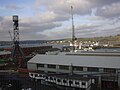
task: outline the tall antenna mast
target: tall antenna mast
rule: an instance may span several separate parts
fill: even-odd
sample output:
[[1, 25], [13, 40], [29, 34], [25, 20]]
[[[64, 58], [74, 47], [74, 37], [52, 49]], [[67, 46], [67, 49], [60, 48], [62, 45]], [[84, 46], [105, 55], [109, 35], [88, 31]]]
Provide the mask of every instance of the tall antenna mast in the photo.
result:
[[74, 24], [73, 11], [73, 6], [71, 6], [71, 10], [72, 22], [72, 42], [73, 48], [72, 48], [74, 52], [75, 48], [74, 43], [75, 39], [75, 35], [74, 28]]

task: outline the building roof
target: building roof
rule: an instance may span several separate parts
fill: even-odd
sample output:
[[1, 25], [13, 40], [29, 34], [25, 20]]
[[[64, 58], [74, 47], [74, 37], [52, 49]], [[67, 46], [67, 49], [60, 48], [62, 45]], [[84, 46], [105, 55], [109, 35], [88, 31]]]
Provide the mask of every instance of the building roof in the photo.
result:
[[11, 53], [10, 51], [0, 51], [0, 55], [12, 54]]
[[76, 66], [91, 67], [95, 67], [108, 68], [115, 68], [120, 69], [120, 57], [118, 56], [81, 56], [65, 55], [38, 55], [40, 54], [37, 55], [28, 61], [28, 63], [36, 63], [49, 64], [64, 65], [69, 65], [73, 64], [71, 65]]

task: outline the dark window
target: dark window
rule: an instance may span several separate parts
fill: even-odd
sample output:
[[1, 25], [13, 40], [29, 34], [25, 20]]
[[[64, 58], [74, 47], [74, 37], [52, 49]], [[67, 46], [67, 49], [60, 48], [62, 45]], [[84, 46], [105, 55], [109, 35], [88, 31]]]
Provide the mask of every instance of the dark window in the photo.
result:
[[48, 79], [48, 77], [45, 78]]
[[85, 82], [81, 82], [83, 83], [81, 84], [85, 86], [87, 84]]
[[37, 64], [37, 67], [44, 67], [44, 64]]
[[42, 75], [43, 79], [45, 76], [46, 75]]
[[49, 68], [51, 68], [55, 69], [56, 67], [56, 65], [48, 64], [47, 67]]
[[69, 81], [69, 84], [73, 84], [73, 81]]
[[50, 73], [55, 73], [57, 72], [49, 71], [47, 72]]
[[73, 66], [73, 70], [79, 71], [83, 71], [83, 67], [75, 66]]
[[50, 76], [50, 80], [53, 80], [52, 76], [51, 78]]
[[39, 74], [39, 77], [41, 77], [43, 76]]
[[79, 82], [75, 82], [76, 85], [79, 85]]
[[35, 74], [35, 78], [36, 77], [39, 75]]
[[53, 79], [56, 80], [56, 78]]
[[112, 73], [116, 73], [116, 70], [111, 68], [104, 68], [104, 72]]
[[44, 71], [43, 70], [39, 70], [36, 72], [40, 73], [44, 73]]
[[89, 67], [87, 68], [89, 72], [98, 72], [99, 70], [99, 68], [93, 67]]
[[69, 66], [61, 65], [59, 65], [59, 69], [68, 70], [69, 70]]
[[59, 79], [57, 79], [57, 82], [61, 82], [61, 80]]
[[67, 81], [65, 80], [63, 80], [63, 83], [67, 83]]

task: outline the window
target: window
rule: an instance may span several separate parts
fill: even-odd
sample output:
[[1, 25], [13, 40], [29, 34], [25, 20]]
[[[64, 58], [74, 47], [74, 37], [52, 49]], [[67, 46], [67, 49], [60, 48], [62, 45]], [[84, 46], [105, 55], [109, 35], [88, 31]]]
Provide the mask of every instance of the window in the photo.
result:
[[73, 84], [73, 81], [69, 81], [69, 84]]
[[61, 80], [59, 79], [57, 79], [57, 82], [61, 82]]
[[37, 64], [37, 67], [44, 67], [44, 64]]
[[52, 76], [51, 78], [50, 76], [50, 80], [53, 80]]
[[56, 78], [53, 79], [56, 81]]
[[37, 70], [38, 73], [44, 73], [44, 71], [42, 70]]
[[61, 65], [59, 65], [59, 69], [68, 70], [69, 70], [69, 66]]
[[89, 72], [98, 72], [99, 70], [99, 68], [93, 67], [89, 67], [87, 68]]
[[36, 77], [39, 75], [35, 74], [35, 78]]
[[57, 72], [49, 71], [47, 72], [52, 74]]
[[76, 81], [75, 84], [78, 85], [79, 85], [79, 82]]
[[51, 68], [55, 69], [56, 67], [56, 65], [48, 64], [47, 67], [49, 68]]
[[81, 82], [83, 83], [81, 84], [85, 86], [87, 84], [85, 82]]
[[104, 72], [112, 73], [116, 73], [116, 70], [111, 68], [104, 68]]
[[63, 80], [63, 83], [67, 83], [67, 81], [65, 80]]
[[39, 74], [39, 77], [41, 77], [43, 76]]
[[79, 71], [83, 71], [83, 67], [75, 66], [73, 66], [73, 70]]
[[41, 76], [44, 78], [47, 76], [43, 75]]
[[45, 78], [48, 79], [48, 77]]

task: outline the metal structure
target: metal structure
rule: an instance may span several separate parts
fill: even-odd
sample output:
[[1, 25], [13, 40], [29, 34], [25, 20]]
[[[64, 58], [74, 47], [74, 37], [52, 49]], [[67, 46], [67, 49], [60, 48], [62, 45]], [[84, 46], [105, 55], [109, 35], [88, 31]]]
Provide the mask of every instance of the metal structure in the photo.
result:
[[73, 6], [71, 6], [71, 10], [72, 22], [72, 39], [73, 51], [74, 53], [75, 48], [74, 44], [76, 39], [75, 34], [74, 28], [74, 24], [73, 11]]
[[18, 17], [19, 16], [15, 15], [13, 17], [13, 30], [14, 28], [13, 33], [13, 44], [12, 55], [12, 59], [15, 63], [15, 64], [19, 66], [17, 67], [22, 67], [21, 64], [24, 59], [24, 55], [19, 45], [19, 30]]

